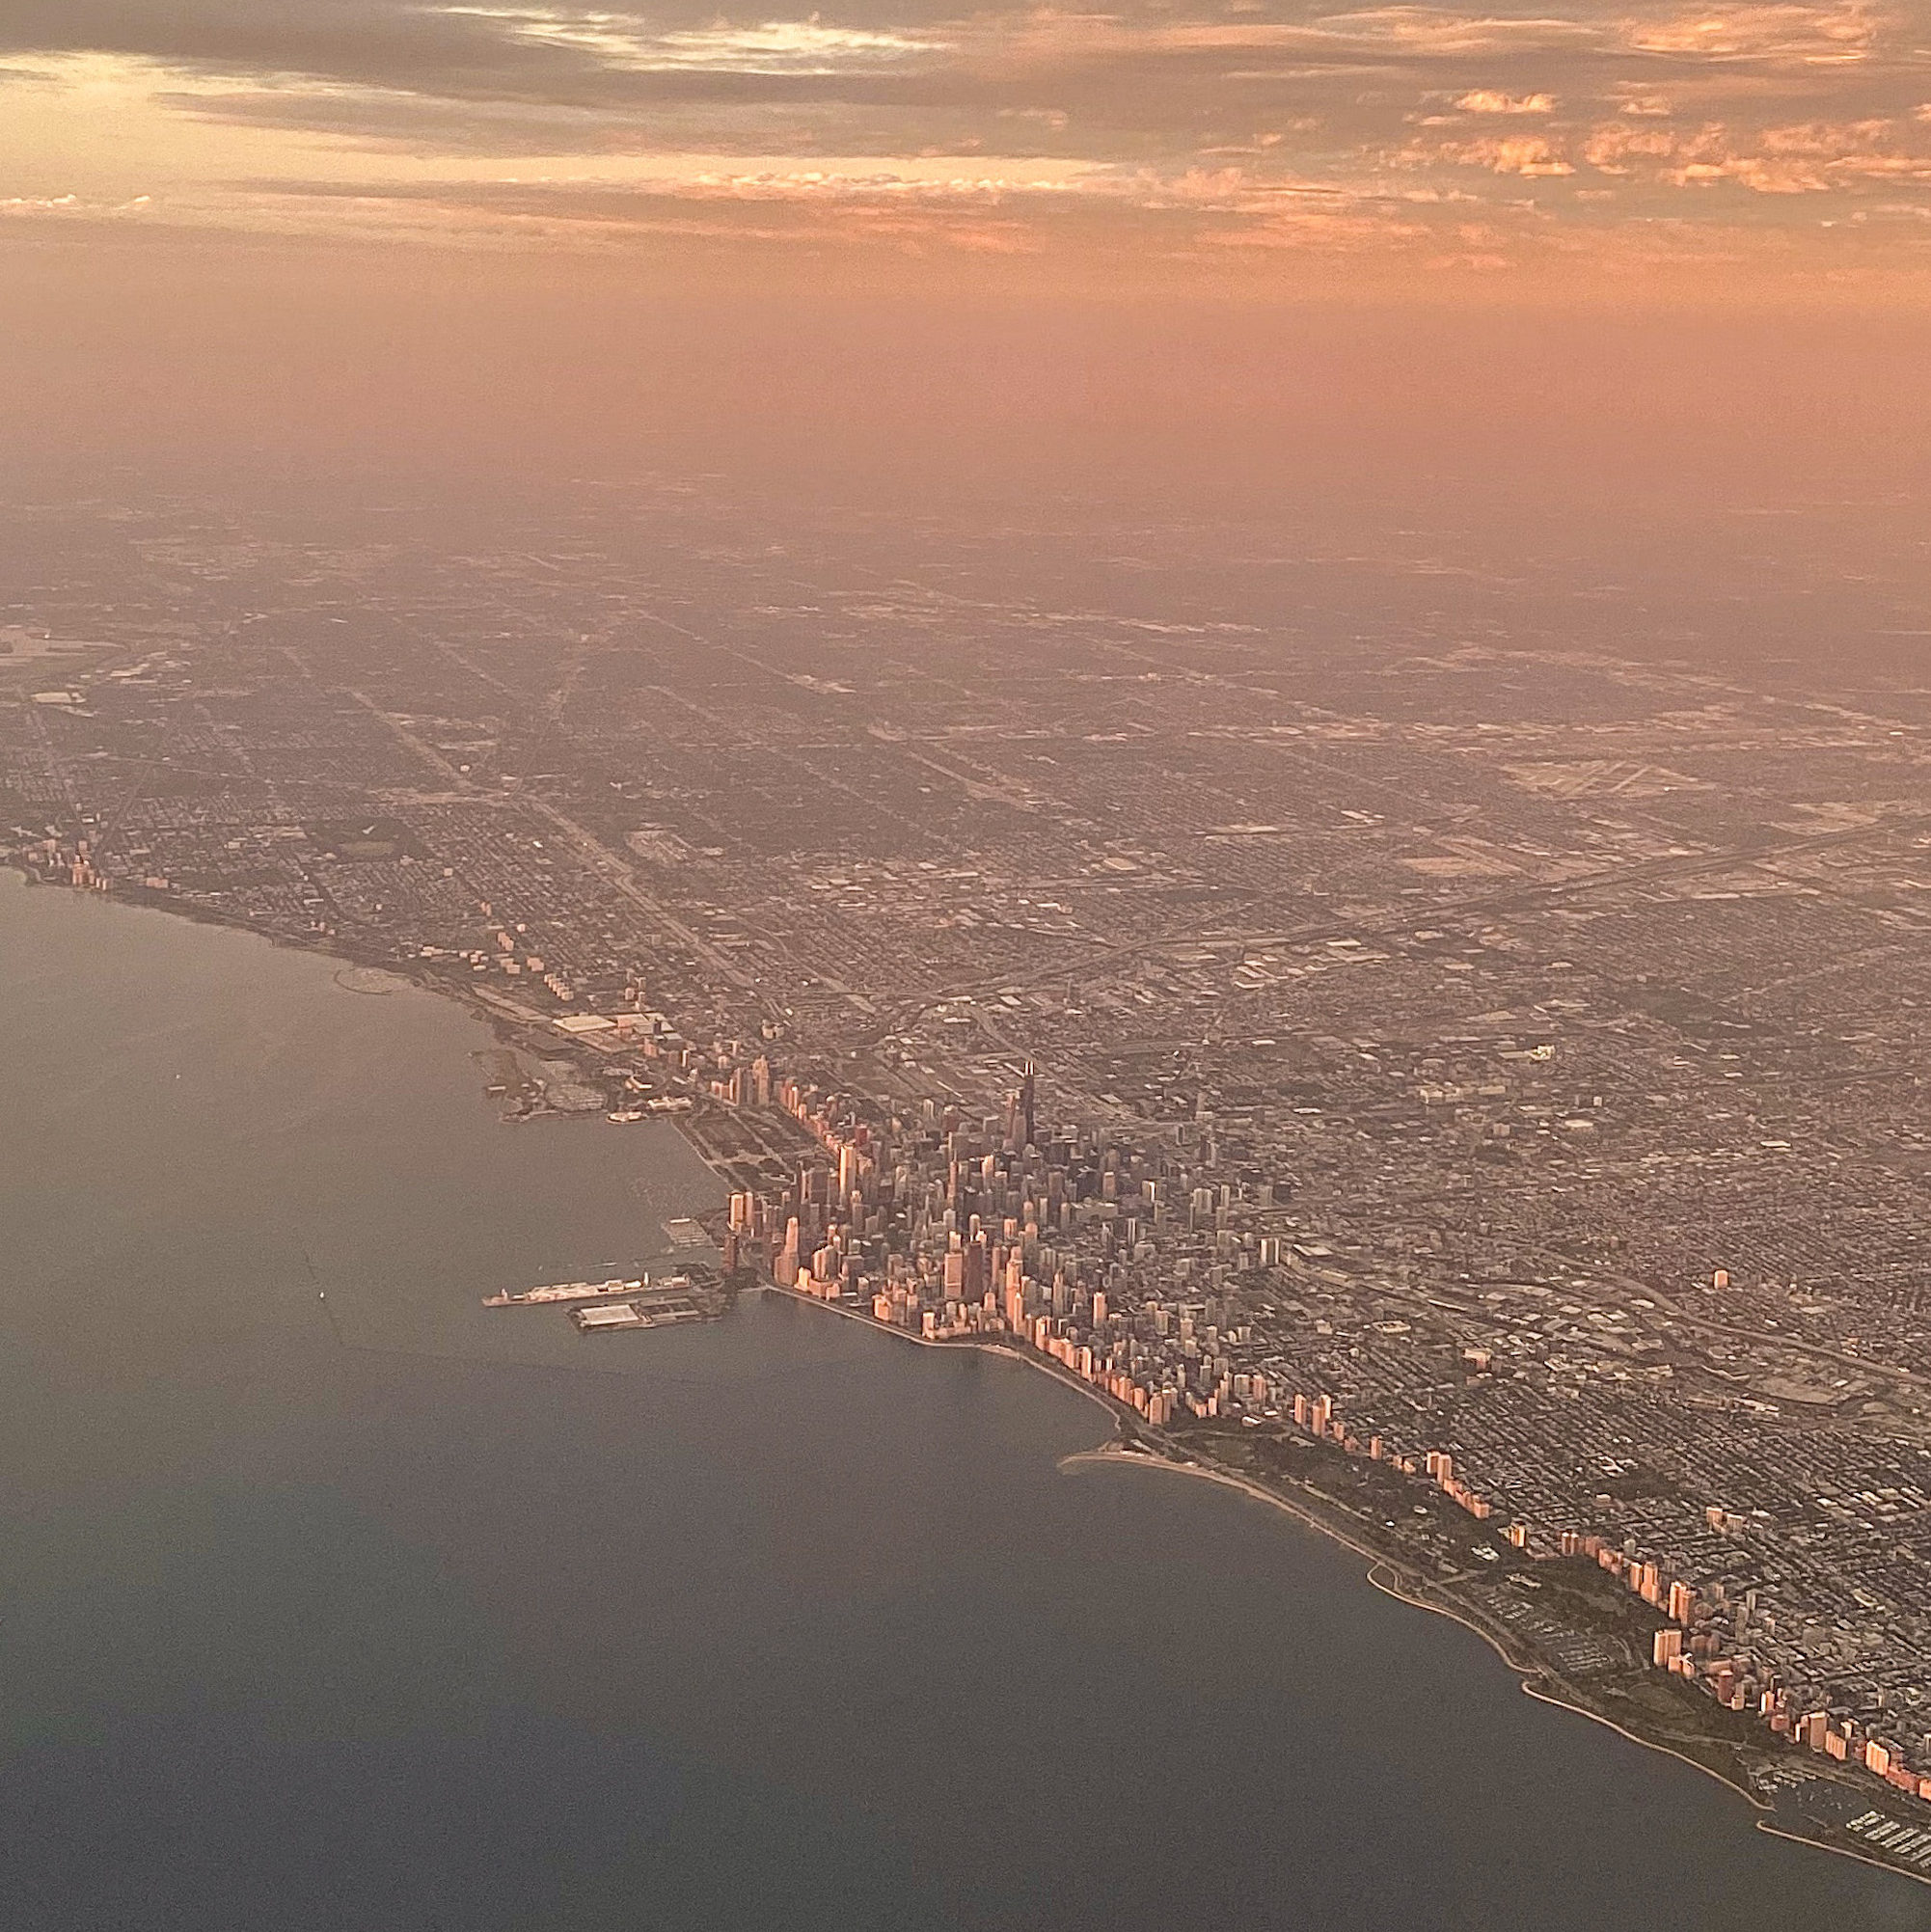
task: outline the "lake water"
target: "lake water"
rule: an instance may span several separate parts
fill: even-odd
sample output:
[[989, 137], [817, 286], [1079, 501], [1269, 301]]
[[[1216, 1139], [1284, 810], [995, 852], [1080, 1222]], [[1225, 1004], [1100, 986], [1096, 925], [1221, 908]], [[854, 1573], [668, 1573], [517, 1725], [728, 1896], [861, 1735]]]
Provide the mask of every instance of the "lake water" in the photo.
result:
[[714, 1182], [667, 1128], [498, 1121], [471, 1054], [490, 1043], [466, 1014], [422, 993], [344, 991], [331, 962], [0, 877], [0, 1923], [13, 1932], [479, 1932], [915, 1928], [1520, 1928], [1931, 1927], [1931, 1891], [1754, 1833], [1746, 1805], [1699, 1774], [1529, 1699], [1478, 1639], [1373, 1592], [1349, 1555], [1246, 1498], [1150, 1472], [1056, 1466], [1106, 1433], [1094, 1406], [1015, 1363], [911, 1348], [810, 1308], [753, 1296], [720, 1325], [580, 1339], [556, 1312], [482, 1312], [481, 1293], [648, 1254], [666, 1218], [714, 1198]]

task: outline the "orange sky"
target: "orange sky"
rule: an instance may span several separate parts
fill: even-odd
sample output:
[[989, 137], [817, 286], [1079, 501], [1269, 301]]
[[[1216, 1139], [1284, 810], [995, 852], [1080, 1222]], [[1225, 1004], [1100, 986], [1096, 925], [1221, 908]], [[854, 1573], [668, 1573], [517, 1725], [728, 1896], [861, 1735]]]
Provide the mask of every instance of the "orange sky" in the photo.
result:
[[1361, 464], [1598, 486], [1620, 475], [1905, 476], [1922, 456], [1931, 324], [1931, 17], [1915, 0], [1560, 0], [1498, 7], [1144, 4], [1110, 13], [957, 10], [940, 0], [869, 0], [802, 14], [444, 0], [9, 0], [0, 10], [0, 328], [12, 349], [0, 422], [29, 451], [295, 445], [513, 449], [552, 467], [655, 447], [769, 440], [827, 451], [950, 436], [950, 450], [1075, 447], [1105, 466], [1156, 448], [1199, 473]]
[[1135, 6], [1119, 12], [956, 10], [943, 0], [860, 0], [832, 12], [725, 16], [680, 0], [657, 8], [547, 6], [529, 0], [12, 0], [0, 13], [0, 209], [14, 228], [89, 224], [400, 238], [418, 244], [642, 253], [666, 243], [766, 254], [853, 251], [1026, 258], [1046, 282], [1110, 267], [1270, 288], [1316, 268], [1331, 283], [1503, 278], [1604, 290], [1659, 276], [1732, 285], [1827, 278], [1880, 299], [1921, 298], [1931, 274], [1931, 18], [1911, 0], [1562, 0], [1490, 8], [1397, 4], [1333, 12], [1301, 0]]

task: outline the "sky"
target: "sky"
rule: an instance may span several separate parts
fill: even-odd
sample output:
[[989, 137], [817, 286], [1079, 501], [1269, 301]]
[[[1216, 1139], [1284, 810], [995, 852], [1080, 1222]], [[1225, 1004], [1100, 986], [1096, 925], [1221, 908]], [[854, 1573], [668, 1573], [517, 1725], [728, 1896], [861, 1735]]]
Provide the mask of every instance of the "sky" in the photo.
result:
[[1331, 8], [1299, 0], [964, 11], [943, 0], [863, 0], [813, 13], [533, 5], [522, 0], [0, 0], [0, 346], [13, 345], [0, 422], [35, 448], [401, 435], [475, 451], [483, 429], [540, 457], [706, 423], [726, 440], [756, 421], [829, 442], [1078, 427], [1122, 461], [1137, 432], [1207, 468], [1221, 449], [1289, 435], [1333, 459], [1377, 449], [1384, 464], [1478, 447], [1488, 462], [1561, 445], [1569, 476], [1650, 458], [1659, 478], [1721, 444], [1734, 472], [1905, 464], [1925, 422], [1931, 314], [1931, 4], [1905, 0], [1573, 0]]
[[14, 220], [107, 220], [156, 227], [370, 234], [475, 245], [626, 249], [653, 237], [771, 250], [812, 244], [1154, 262], [1212, 279], [1277, 276], [1316, 260], [1346, 278], [1383, 269], [1561, 278], [1688, 268], [1727, 277], [1802, 273], [1913, 286], [1931, 264], [1931, 9], [1892, 0], [1549, 0], [1549, 5], [1332, 7], [1251, 0], [1101, 11], [957, 11], [944, 0], [859, 0], [832, 13], [725, 15], [678, 0], [640, 12], [473, 0], [8, 0], [0, 9], [0, 204]]

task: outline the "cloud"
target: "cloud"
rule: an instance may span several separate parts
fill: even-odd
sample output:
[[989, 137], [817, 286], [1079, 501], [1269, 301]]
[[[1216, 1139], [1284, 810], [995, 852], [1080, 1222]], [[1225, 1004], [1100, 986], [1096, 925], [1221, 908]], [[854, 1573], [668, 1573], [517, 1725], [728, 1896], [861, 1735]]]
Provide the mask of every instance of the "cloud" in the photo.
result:
[[1502, 175], [1509, 175], [1531, 179], [1563, 177], [1575, 174], [1574, 166], [1545, 138], [1525, 136], [1479, 140], [1443, 144], [1432, 150], [1428, 158], [1446, 160]]
[[817, 17], [737, 27], [719, 20], [706, 26], [660, 31], [641, 15], [544, 8], [447, 4], [434, 10], [450, 17], [474, 19], [496, 25], [514, 41], [582, 51], [601, 68], [640, 73], [690, 70], [774, 75], [832, 75], [852, 69], [868, 70], [944, 51], [947, 43], [908, 33], [829, 25]]
[[1594, 132], [1584, 147], [1587, 163], [1601, 174], [1659, 181], [1680, 188], [1738, 187], [1757, 195], [1787, 197], [1847, 194], [1887, 183], [1931, 181], [1931, 143], [1917, 141], [1909, 125], [1881, 118], [1851, 123], [1813, 122], [1743, 130], [1714, 122], [1689, 127], [1605, 125]]
[[1727, 61], [1849, 63], [1869, 59], [1884, 33], [1895, 24], [1893, 16], [1863, 0], [1836, 0], [1836, 4], [1803, 4], [1803, 0], [1785, 0], [1785, 4], [1725, 4], [1641, 24], [1630, 35], [1631, 45], [1642, 52]]
[[1466, 113], [1509, 116], [1547, 116], [1555, 113], [1555, 97], [1547, 93], [1535, 93], [1519, 95], [1489, 89], [1476, 89], [1460, 95], [1454, 104]]
[[[1808, 247], [1827, 215], [1838, 236], [1924, 180], [1931, 148], [1925, 56], [1909, 0], [1545, 0], [1520, 9], [1408, 4], [1347, 8], [1277, 0], [1208, 12], [1204, 0], [1124, 0], [1116, 12], [971, 11], [947, 0], [854, 0], [844, 11], [723, 16], [693, 0], [645, 8], [482, 0], [8, 0], [0, 8], [0, 81], [30, 77], [36, 120], [17, 136], [0, 120], [0, 181], [113, 207], [150, 172], [142, 142], [170, 168], [169, 218], [253, 223], [420, 220], [432, 203], [443, 224], [595, 237], [635, 215], [584, 195], [864, 209], [871, 224], [916, 204], [920, 222], [974, 224], [972, 249], [1018, 256], [1053, 242], [1053, 199], [1105, 206], [1107, 230], [1127, 251], [1134, 220], [1164, 248], [1369, 251], [1429, 248], [1429, 259], [1486, 262], [1548, 246], [1600, 249], [1620, 225], [1649, 247], [1667, 224], [1803, 223]], [[1475, 205], [1489, 224], [1478, 239], [1450, 232], [1452, 211]], [[99, 89], [112, 83], [117, 144], [100, 141]], [[323, 176], [352, 191], [335, 201], [300, 186]], [[73, 157], [74, 180], [52, 180], [48, 153]]]

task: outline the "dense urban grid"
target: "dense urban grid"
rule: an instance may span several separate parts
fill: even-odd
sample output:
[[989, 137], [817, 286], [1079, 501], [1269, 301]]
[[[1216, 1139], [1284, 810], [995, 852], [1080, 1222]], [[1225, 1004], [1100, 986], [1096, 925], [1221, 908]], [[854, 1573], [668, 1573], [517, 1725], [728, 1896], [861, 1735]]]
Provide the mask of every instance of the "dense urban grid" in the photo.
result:
[[1931, 990], [1931, 697], [1899, 678], [1846, 694], [1787, 666], [1761, 679], [1613, 648], [1608, 590], [1552, 615], [1552, 593], [1311, 551], [1292, 568], [1189, 569], [1187, 532], [1113, 532], [1103, 568], [1047, 558], [1023, 534], [844, 530], [776, 540], [688, 487], [597, 497], [563, 527], [499, 514], [433, 531], [396, 509], [285, 526], [187, 503], [20, 509], [11, 520], [0, 627], [0, 849], [34, 879], [224, 921], [446, 990], [492, 1018], [505, 1112], [674, 1113], [731, 1184], [725, 1264], [932, 1342], [1020, 1349], [1110, 1403], [1137, 1453], [1184, 1460], [1287, 1500], [1379, 1559], [1404, 1592], [1471, 1620], [1565, 1700], [1746, 1780], [1795, 1829], [1931, 1874], [1931, 1148], [1921, 1085]]

